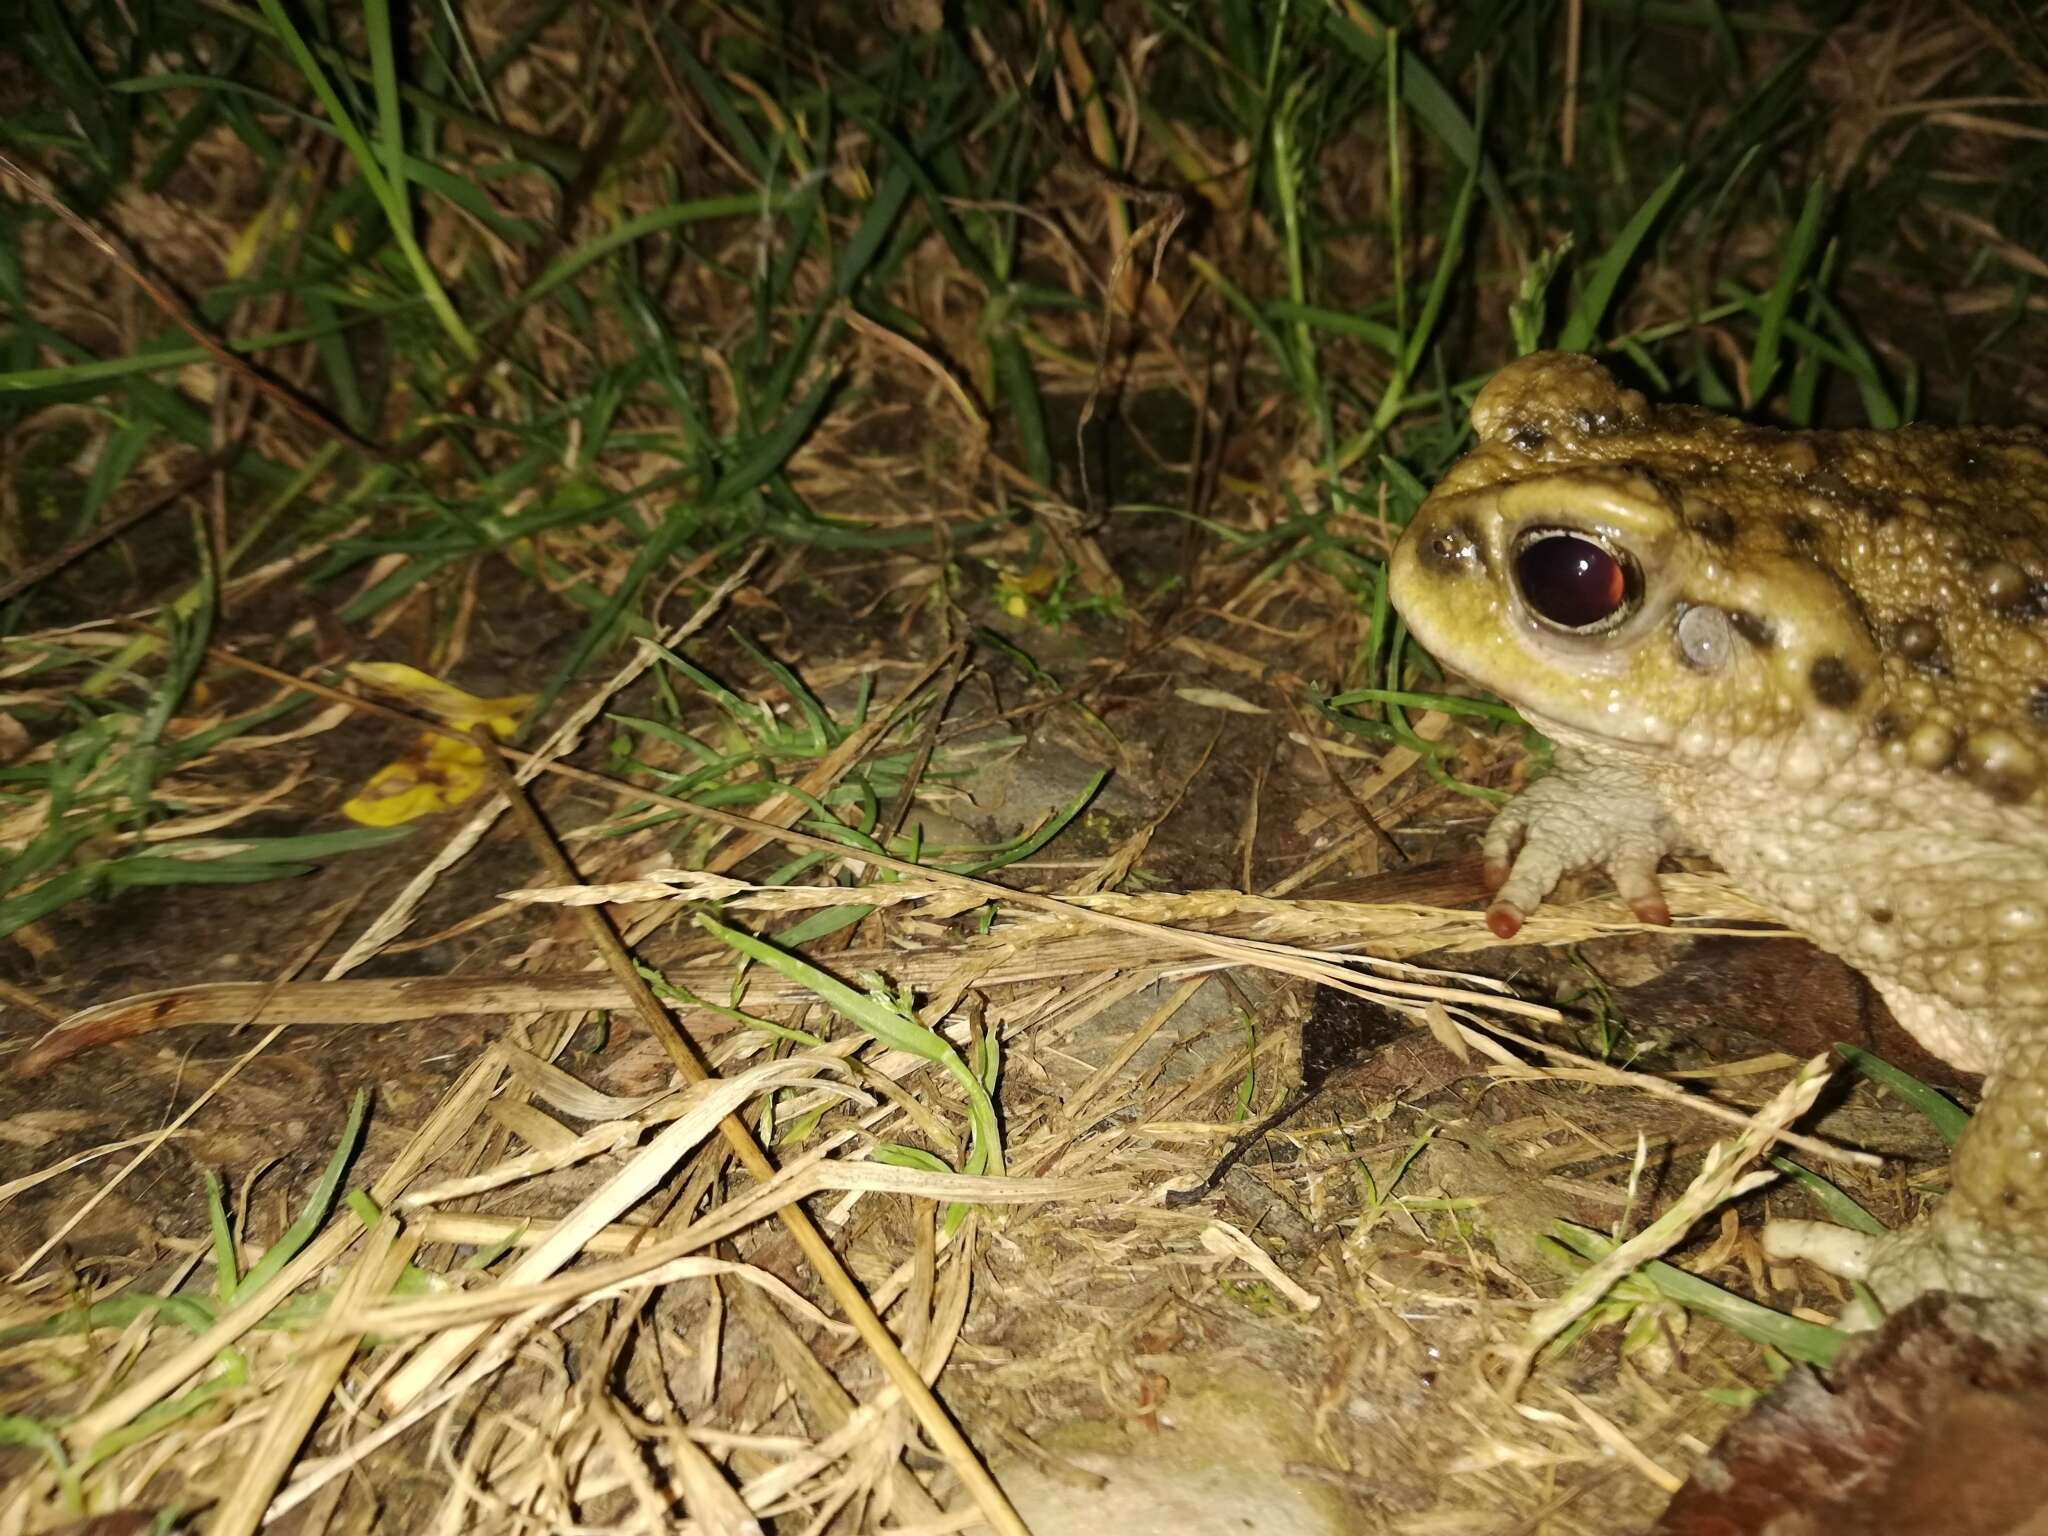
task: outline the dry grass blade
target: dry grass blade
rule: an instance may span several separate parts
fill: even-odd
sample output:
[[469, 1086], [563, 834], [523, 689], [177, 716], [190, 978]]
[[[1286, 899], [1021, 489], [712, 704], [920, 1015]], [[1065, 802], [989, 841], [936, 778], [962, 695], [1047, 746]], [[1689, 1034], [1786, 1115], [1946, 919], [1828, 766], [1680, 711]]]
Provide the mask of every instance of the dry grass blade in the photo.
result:
[[[509, 1275], [500, 1285], [469, 1291], [364, 1304], [325, 1323], [315, 1342], [322, 1342], [338, 1332], [398, 1337], [431, 1335], [429, 1346], [413, 1356], [385, 1386], [385, 1397], [412, 1389], [412, 1381], [399, 1381], [444, 1340], [470, 1344], [488, 1337], [494, 1324], [507, 1324], [515, 1332], [521, 1318], [552, 1312], [561, 1323], [599, 1303], [633, 1297], [689, 1282], [740, 1280], [816, 1328], [848, 1338], [854, 1333], [847, 1325], [836, 1323], [774, 1275], [755, 1266], [692, 1254], [674, 1255], [673, 1244], [630, 1251], [622, 1263], [517, 1283]], [[417, 1394], [391, 1407], [402, 1416], [432, 1389], [422, 1385]], [[477, 1353], [494, 1357], [502, 1352], [501, 1340], [489, 1340]], [[717, 1240], [712, 1234], [692, 1233], [692, 1242], [701, 1248]], [[748, 1211], [754, 1222], [765, 1218], [768, 1211], [758, 1204]], [[561, 1264], [558, 1257], [538, 1267], [545, 1272]], [[562, 1239], [567, 1228], [557, 1228], [551, 1236]], [[543, 1256], [536, 1251], [521, 1263]]]
[[[1494, 990], [1478, 990], [1462, 975], [1305, 945], [1368, 943], [1384, 956], [1455, 947], [1454, 936], [1479, 941], [1486, 932], [1481, 914], [1412, 906], [1274, 901], [1227, 891], [1144, 898], [1113, 894], [1050, 898], [863, 852], [848, 859], [901, 867], [907, 878], [885, 887], [757, 888], [747, 896], [768, 911], [858, 899], [882, 904], [934, 899], [948, 905], [996, 898], [1028, 909], [984, 938], [924, 948], [843, 954], [843, 967], [878, 970], [913, 986], [943, 985], [968, 955], [986, 956], [977, 976], [984, 986], [1138, 969], [1211, 972], [1231, 965], [1308, 979], [1378, 1001], [1426, 1024], [1432, 1007], [1456, 1010], [1445, 1022], [1472, 1048], [1501, 1060], [1501, 1042], [1595, 1080], [1651, 1094], [1727, 1124], [1747, 1125], [1749, 1113], [1650, 1074], [1628, 1071], [1504, 1025], [1501, 1014], [1553, 1027], [1567, 1022], [1561, 1010]], [[461, 1013], [623, 1006], [634, 994], [622, 983], [538, 978], [530, 982], [438, 980], [309, 984], [281, 990], [259, 1020], [338, 1024]], [[36, 1042], [16, 1069], [28, 1073], [77, 1048], [138, 1030], [242, 1019], [250, 990], [227, 986], [126, 1000], [85, 1011]], [[685, 871], [672, 877], [594, 888], [597, 900], [712, 891], [730, 900], [741, 888], [721, 877], [712, 888]], [[1561, 943], [1602, 927], [1577, 908], [1535, 914], [1523, 935], [1531, 942]], [[1776, 1139], [1826, 1161], [1875, 1167], [1875, 1158], [1781, 1127]], [[713, 995], [727, 984], [730, 966], [720, 962], [670, 968], [668, 979], [700, 995]], [[1719, 902], [1719, 885], [1677, 877], [1668, 882], [1675, 910]], [[758, 973], [750, 994], [762, 1001], [804, 1000], [805, 990], [771, 973]], [[575, 904], [591, 898], [593, 888], [565, 884], [547, 893]], [[1257, 938], [1210, 932], [1194, 925], [1242, 927]]]
[[1823, 1054], [1807, 1062], [1765, 1105], [1732, 1143], [1715, 1143], [1696, 1178], [1652, 1223], [1583, 1271], [1561, 1296], [1541, 1309], [1531, 1319], [1520, 1343], [1508, 1353], [1504, 1390], [1510, 1397], [1520, 1391], [1542, 1347], [1595, 1305], [1623, 1277], [1674, 1247], [1698, 1219], [1714, 1208], [1778, 1178], [1776, 1170], [1741, 1172], [1811, 1105], [1832, 1074], [1831, 1058]]
[[[0, 1207], [21, 1195], [74, 1169], [134, 1147], [154, 1147], [164, 1136], [164, 1132], [158, 1131], [97, 1146], [47, 1165], [21, 1177], [0, 1183]], [[172, 1136], [187, 1134], [181, 1131], [173, 1131]]]
[[[267, 1507], [295, 1461], [305, 1438], [332, 1395], [363, 1341], [360, 1333], [345, 1333], [319, 1342], [294, 1362], [266, 1416], [259, 1441], [240, 1476], [208, 1525], [211, 1536], [249, 1536], [262, 1524]], [[418, 1246], [417, 1235], [400, 1232], [397, 1222], [387, 1218], [371, 1231], [335, 1301], [336, 1311], [344, 1313], [370, 1298], [390, 1292]]]
[[[62, 1221], [8, 1276], [9, 1282], [17, 1282], [30, 1273], [69, 1232], [168, 1141], [179, 1133], [215, 1095], [227, 1087], [246, 1064], [266, 1050], [283, 1030], [281, 1025], [270, 1029], [222, 1073], [169, 1124], [147, 1139], [136, 1155]], [[258, 1013], [269, 997], [308, 964], [339, 927], [356, 905], [352, 900], [334, 911], [271, 982], [260, 984], [252, 1003]]]
[[[469, 814], [460, 829], [408, 883], [379, 916], [327, 970], [330, 981], [348, 973], [377, 952], [408, 925], [419, 904], [443, 873], [467, 855], [493, 826], [506, 807], [502, 797], [491, 797]], [[660, 658], [661, 647], [643, 643], [632, 657], [575, 709], [534, 753], [522, 755], [517, 782], [523, 784], [577, 747], [585, 731], [618, 692], [627, 687]], [[757, 548], [740, 563], [687, 618], [665, 636], [662, 645], [671, 649], [709, 624], [735, 590], [744, 584], [765, 551]], [[461, 738], [463, 732], [422, 722], [423, 727]]]
[[[587, 1239], [635, 1206], [666, 1177], [687, 1153], [716, 1131], [727, 1117], [764, 1089], [809, 1080], [816, 1064], [797, 1059], [769, 1063], [739, 1076], [720, 1080], [696, 1094], [689, 1111], [667, 1127], [558, 1225], [547, 1240], [520, 1258], [499, 1282], [506, 1287], [529, 1286], [553, 1274], [582, 1252]], [[481, 1324], [442, 1332], [388, 1379], [380, 1397], [391, 1411], [402, 1411], [468, 1352], [483, 1332]]]
[[[995, 1530], [1008, 1536], [1030, 1536], [1008, 1499], [914, 1367], [841, 1260], [800, 1204], [778, 1206], [775, 1214], [868, 1347]], [[587, 936], [632, 1001], [640, 1022], [691, 1082], [705, 1082], [711, 1074], [693, 1045], [682, 1035], [635, 966], [615, 931], [596, 908], [578, 909]], [[480, 728], [475, 735], [501, 795], [520, 822], [531, 847], [554, 878], [573, 882], [577, 873], [527, 799], [488, 731]], [[738, 1118], [737, 1105], [717, 1122], [728, 1147], [759, 1184], [771, 1183], [776, 1171], [747, 1126]], [[410, 1386], [419, 1391], [439, 1370], [416, 1370]]]
[[1684, 1481], [1659, 1464], [1624, 1434], [1608, 1417], [1597, 1412], [1577, 1394], [1561, 1387], [1554, 1389], [1564, 1398], [1574, 1413], [1594, 1434], [1600, 1443], [1633, 1468], [1657, 1489], [1667, 1495], [1675, 1493]]
[[[140, 1371], [120, 1390], [65, 1426], [66, 1443], [82, 1451], [124, 1426], [177, 1389], [268, 1316], [287, 1296], [314, 1280], [361, 1237], [361, 1228], [352, 1222], [333, 1222], [265, 1283], [193, 1338], [148, 1369]], [[477, 1117], [491, 1092], [500, 1069], [488, 1051], [449, 1091], [368, 1192], [373, 1203], [385, 1207]]]
[[1303, 1312], [1312, 1312], [1322, 1305], [1322, 1300], [1285, 1274], [1271, 1258], [1241, 1230], [1227, 1222], [1213, 1221], [1202, 1230], [1201, 1243], [1209, 1252], [1245, 1263], [1294, 1307]]

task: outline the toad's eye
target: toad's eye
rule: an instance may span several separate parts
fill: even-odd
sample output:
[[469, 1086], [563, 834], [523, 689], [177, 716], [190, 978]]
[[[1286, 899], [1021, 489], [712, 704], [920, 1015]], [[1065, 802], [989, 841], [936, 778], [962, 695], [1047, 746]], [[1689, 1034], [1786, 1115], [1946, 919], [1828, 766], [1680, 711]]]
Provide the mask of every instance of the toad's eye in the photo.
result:
[[1588, 536], [1557, 529], [1534, 530], [1519, 539], [1514, 557], [1515, 577], [1523, 598], [1539, 617], [1558, 628], [1593, 634], [1613, 627], [1629, 615], [1638, 600], [1640, 583], [1631, 561]]

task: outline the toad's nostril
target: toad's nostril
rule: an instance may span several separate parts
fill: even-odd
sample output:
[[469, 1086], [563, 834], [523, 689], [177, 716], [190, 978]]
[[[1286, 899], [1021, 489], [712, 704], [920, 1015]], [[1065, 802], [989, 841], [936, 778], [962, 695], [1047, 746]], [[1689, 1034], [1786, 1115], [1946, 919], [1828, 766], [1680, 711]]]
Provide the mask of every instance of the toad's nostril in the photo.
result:
[[1481, 568], [1484, 563], [1476, 530], [1462, 519], [1456, 519], [1419, 538], [1417, 550], [1420, 564], [1436, 573], [1446, 575]]

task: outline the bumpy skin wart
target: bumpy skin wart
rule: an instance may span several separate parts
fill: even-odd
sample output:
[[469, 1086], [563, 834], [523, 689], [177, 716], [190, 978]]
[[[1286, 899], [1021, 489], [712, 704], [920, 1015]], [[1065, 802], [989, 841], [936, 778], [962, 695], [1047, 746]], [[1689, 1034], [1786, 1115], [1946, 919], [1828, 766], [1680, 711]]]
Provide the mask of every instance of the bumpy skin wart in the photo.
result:
[[[1988, 1076], [1983, 1106], [1956, 1151], [1953, 1189], [1929, 1221], [1851, 1258], [1889, 1305], [1931, 1288], [2048, 1301], [2048, 437], [2027, 430], [1776, 433], [1687, 408], [1653, 407], [1585, 357], [1541, 353], [1501, 370], [1474, 402], [1478, 446], [1435, 489], [1394, 553], [1391, 596], [1413, 632], [1441, 660], [1509, 700], [1559, 744], [1558, 770], [1504, 810], [1485, 847], [1500, 891], [1489, 920], [1509, 933], [1571, 867], [1604, 866], [1641, 917], [1661, 918], [1654, 866], [1667, 850], [1700, 848], [1786, 921], [1867, 973], [1904, 1025], [1944, 1059]], [[1520, 558], [1531, 544], [1562, 533], [1609, 551], [1626, 575], [1625, 598], [1595, 623], [1560, 624]]]

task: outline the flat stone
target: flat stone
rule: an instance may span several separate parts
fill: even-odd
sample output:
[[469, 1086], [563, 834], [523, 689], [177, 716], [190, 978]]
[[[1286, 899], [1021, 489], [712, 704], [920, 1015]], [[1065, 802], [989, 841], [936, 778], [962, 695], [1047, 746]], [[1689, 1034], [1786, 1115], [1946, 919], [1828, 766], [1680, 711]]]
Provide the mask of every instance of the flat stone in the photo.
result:
[[1305, 1432], [1300, 1406], [1267, 1378], [1240, 1368], [1224, 1368], [1190, 1391], [1177, 1382], [1159, 1413], [1157, 1431], [1079, 1420], [1036, 1435], [1036, 1442], [1065, 1465], [1063, 1470], [1021, 1460], [995, 1467], [996, 1475], [1035, 1536], [1265, 1536], [1347, 1536], [1356, 1529], [1356, 1513], [1334, 1489], [1298, 1469], [1324, 1461]]

